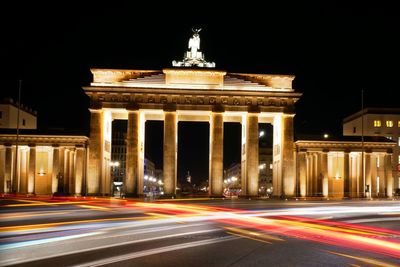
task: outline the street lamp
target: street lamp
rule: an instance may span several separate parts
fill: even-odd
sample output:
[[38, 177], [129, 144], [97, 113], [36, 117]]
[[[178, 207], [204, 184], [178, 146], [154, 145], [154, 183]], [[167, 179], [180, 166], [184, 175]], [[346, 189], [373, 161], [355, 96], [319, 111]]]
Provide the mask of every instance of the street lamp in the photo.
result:
[[265, 132], [264, 131], [260, 131], [259, 133], [259, 137], [263, 137], [265, 134]]

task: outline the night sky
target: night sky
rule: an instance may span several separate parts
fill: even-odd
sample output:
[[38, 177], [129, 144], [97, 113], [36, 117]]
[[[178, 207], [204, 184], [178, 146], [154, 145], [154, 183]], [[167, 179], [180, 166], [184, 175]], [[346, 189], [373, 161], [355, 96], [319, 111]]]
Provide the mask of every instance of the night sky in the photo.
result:
[[[295, 129], [297, 133], [323, 133], [340, 134], [342, 129], [341, 120], [361, 108], [361, 90], [364, 89], [364, 107], [400, 107], [398, 66], [400, 58], [399, 26], [400, 20], [395, 4], [384, 1], [354, 4], [327, 1], [317, 4], [279, 1], [279, 5], [265, 0], [263, 5], [249, 1], [220, 3], [223, 7], [216, 7], [216, 1], [212, 5], [202, 1], [175, 4], [171, 1], [140, 3], [136, 1], [110, 1], [103, 3], [98, 1], [85, 5], [71, 1], [58, 1], [53, 4], [35, 3], [22, 4], [16, 1], [1, 10], [0, 20], [1, 38], [0, 44], [1, 84], [0, 96], [17, 98], [18, 80], [22, 79], [22, 102], [38, 111], [38, 122], [41, 129], [56, 127], [79, 131], [88, 135], [89, 122], [88, 99], [80, 87], [91, 83], [90, 68], [160, 69], [171, 66], [171, 61], [182, 58], [193, 27], [201, 27], [201, 49], [205, 54], [207, 60], [216, 62], [217, 68], [233, 72], [296, 74], [294, 87], [304, 95], [296, 105]], [[208, 176], [208, 124], [182, 123], [179, 127], [179, 178], [189, 170], [196, 181]], [[162, 164], [162, 124], [154, 122], [148, 124], [146, 152], [158, 166]], [[231, 133], [229, 143], [225, 142], [225, 167], [240, 158], [240, 148], [236, 148], [240, 134], [238, 125], [227, 125], [226, 129]]]

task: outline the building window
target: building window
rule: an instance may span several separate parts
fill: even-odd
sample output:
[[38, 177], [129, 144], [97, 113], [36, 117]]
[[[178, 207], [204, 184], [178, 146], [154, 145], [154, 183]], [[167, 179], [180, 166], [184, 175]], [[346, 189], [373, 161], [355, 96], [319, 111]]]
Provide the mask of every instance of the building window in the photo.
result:
[[353, 127], [353, 133], [356, 133], [356, 127]]
[[377, 168], [381, 167], [380, 166], [380, 159], [378, 155], [377, 160]]
[[398, 157], [398, 164], [400, 164], [400, 154]]
[[22, 121], [22, 125], [25, 126], [26, 124], [26, 122], [24, 118]]
[[379, 120], [374, 120], [374, 127], [381, 127], [381, 121]]
[[398, 126], [400, 129], [400, 119], [398, 122]]
[[386, 127], [393, 127], [393, 121], [389, 120], [391, 121], [386, 121]]
[[400, 135], [398, 138], [398, 146], [400, 146]]

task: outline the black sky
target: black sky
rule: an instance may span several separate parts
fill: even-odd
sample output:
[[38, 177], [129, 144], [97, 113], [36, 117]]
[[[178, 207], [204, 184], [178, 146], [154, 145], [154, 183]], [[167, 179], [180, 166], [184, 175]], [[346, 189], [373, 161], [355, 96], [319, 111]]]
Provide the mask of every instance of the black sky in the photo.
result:
[[[138, 1], [124, 1], [92, 2], [56, 1], [52, 4], [46, 3], [21, 3], [16, 1], [0, 10], [1, 36], [0, 40], [1, 88], [0, 97], [17, 97], [18, 79], [23, 79], [22, 102], [36, 109], [39, 115], [39, 127], [62, 127], [87, 132], [89, 127], [88, 99], [80, 87], [91, 82], [90, 68], [96, 67], [105, 68], [159, 69], [170, 66], [172, 60], [181, 58], [186, 48], [192, 27], [201, 27], [201, 48], [208, 60], [216, 62], [218, 68], [233, 72], [296, 74], [294, 86], [303, 96], [296, 106], [295, 128], [298, 133], [323, 133], [340, 134], [342, 118], [360, 109], [361, 103], [361, 89], [365, 90], [365, 106], [388, 107], [399, 107], [399, 32], [400, 19], [394, 3], [384, 1], [349, 3], [326, 1], [301, 3], [284, 1], [259, 3], [248, 1], [238, 3], [233, 1], [216, 3], [197, 1], [182, 3], [149, 1], [145, 4]], [[193, 161], [183, 162], [182, 173], [189, 167], [198, 177], [207, 175], [209, 168], [203, 166], [207, 156], [192, 167]], [[183, 129], [190, 138], [209, 130], [201, 125]], [[187, 150], [186, 155], [193, 155], [194, 151]], [[202, 150], [201, 155], [209, 154]]]

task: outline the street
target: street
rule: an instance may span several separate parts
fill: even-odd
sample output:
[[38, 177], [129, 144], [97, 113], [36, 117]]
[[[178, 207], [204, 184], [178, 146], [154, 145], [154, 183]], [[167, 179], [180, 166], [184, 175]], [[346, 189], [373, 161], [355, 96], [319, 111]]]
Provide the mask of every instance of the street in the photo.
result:
[[58, 198], [40, 197], [22, 198], [2, 197], [0, 201], [1, 210], [0, 245], [0, 266], [191, 266], [394, 266], [400, 266], [400, 202], [396, 200], [354, 200], [338, 201], [334, 200], [316, 201], [297, 200], [201, 199], [144, 201], [106, 198]]

